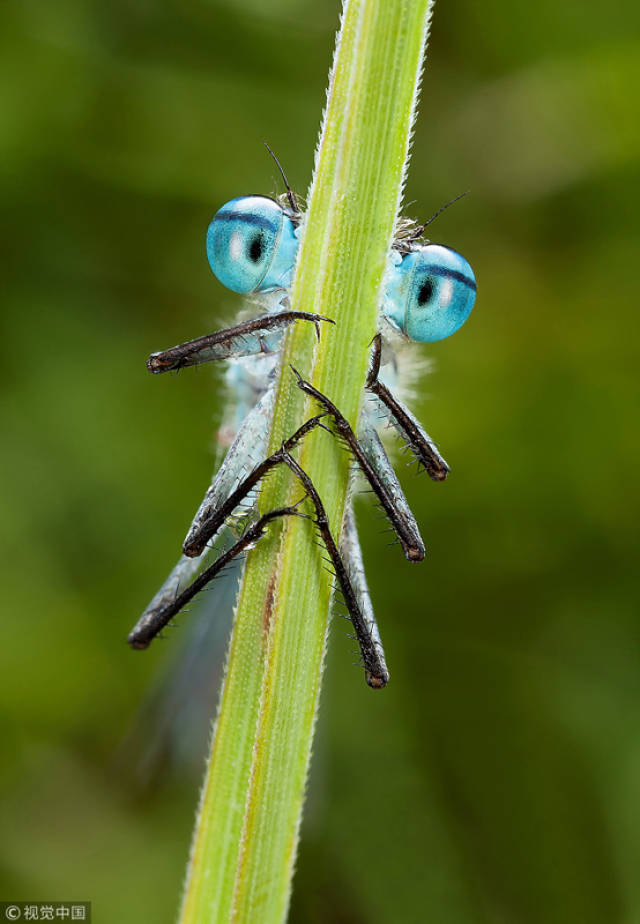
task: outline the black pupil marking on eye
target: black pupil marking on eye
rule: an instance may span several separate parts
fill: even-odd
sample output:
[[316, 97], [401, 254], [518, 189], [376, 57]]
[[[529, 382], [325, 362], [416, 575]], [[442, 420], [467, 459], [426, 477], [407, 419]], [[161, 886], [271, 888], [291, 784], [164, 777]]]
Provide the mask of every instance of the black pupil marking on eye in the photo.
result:
[[419, 307], [428, 303], [432, 298], [434, 289], [433, 282], [430, 278], [426, 278], [422, 283], [419, 290], [417, 299]]
[[257, 263], [261, 258], [263, 254], [263, 239], [261, 234], [257, 234], [251, 240], [249, 248], [249, 256], [252, 262]]

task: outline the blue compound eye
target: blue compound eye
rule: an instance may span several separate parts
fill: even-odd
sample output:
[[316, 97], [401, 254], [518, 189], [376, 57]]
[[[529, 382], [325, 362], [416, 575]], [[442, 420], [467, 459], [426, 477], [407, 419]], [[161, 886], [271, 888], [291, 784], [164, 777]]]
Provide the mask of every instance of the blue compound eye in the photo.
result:
[[215, 275], [227, 287], [233, 291], [244, 294], [259, 291], [263, 292], [278, 288], [286, 288], [290, 283], [295, 261], [298, 244], [293, 223], [277, 202], [266, 197], [250, 196], [233, 199], [224, 205], [216, 214], [209, 225], [206, 242], [208, 260]]
[[442, 246], [430, 244], [406, 255], [395, 271], [393, 279], [387, 290], [385, 312], [393, 324], [401, 329], [411, 340], [421, 342], [434, 342], [445, 338], [456, 332], [468, 318], [475, 302], [476, 290], [475, 277], [468, 262], [458, 253]]

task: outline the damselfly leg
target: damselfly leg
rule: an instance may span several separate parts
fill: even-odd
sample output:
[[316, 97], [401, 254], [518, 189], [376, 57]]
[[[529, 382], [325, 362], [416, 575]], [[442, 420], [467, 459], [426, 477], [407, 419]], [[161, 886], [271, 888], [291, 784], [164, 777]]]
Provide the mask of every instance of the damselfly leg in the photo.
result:
[[153, 609], [147, 609], [127, 638], [129, 643], [135, 649], [145, 649], [162, 629], [166, 627], [174, 616], [178, 613], [232, 561], [255, 544], [264, 533], [269, 523], [278, 518], [298, 514], [296, 507], [285, 507], [267, 513], [246, 529], [240, 539], [221, 555], [207, 568], [198, 575], [192, 583], [174, 597]]
[[148, 358], [147, 365], [150, 372], [158, 374], [208, 362], [238, 358], [263, 353], [274, 353], [281, 349], [284, 331], [292, 323], [298, 320], [304, 320], [314, 323], [318, 337], [320, 336], [319, 322], [335, 323], [330, 319], [313, 313], [294, 311], [281, 311], [262, 316], [153, 354]]
[[364, 445], [359, 441], [349, 423], [332, 401], [312, 385], [301, 377], [297, 370], [293, 370], [298, 379], [298, 387], [317, 401], [332, 421], [336, 436], [343, 441], [353, 456], [388, 517], [398, 537], [406, 558], [412, 561], [419, 561], [424, 558], [425, 550], [417, 525], [380, 441], [375, 442], [367, 426]]
[[191, 529], [183, 546], [183, 553], [190, 557], [196, 557], [202, 554], [208, 544], [215, 536], [234, 511], [254, 490], [262, 479], [274, 468], [285, 460], [285, 456], [312, 430], [321, 424], [322, 414], [309, 419], [284, 443], [280, 449], [257, 464], [245, 479], [241, 481], [236, 488], [217, 508], [211, 508]]
[[188, 548], [191, 544], [192, 539], [200, 533], [203, 522], [217, 511], [239, 484], [265, 456], [268, 448], [269, 428], [275, 401], [275, 388], [272, 384], [255, 405], [249, 410], [211, 483], [189, 528], [184, 543]]
[[411, 413], [390, 391], [379, 379], [382, 347], [382, 337], [378, 333], [373, 340], [374, 348], [370, 370], [366, 386], [368, 391], [374, 395], [392, 424], [415, 457], [434, 481], [441, 481], [447, 478], [450, 468], [439, 452], [435, 444], [416, 418]]
[[300, 480], [315, 508], [315, 522], [332, 563], [337, 581], [343, 596], [362, 656], [366, 682], [371, 687], [375, 689], [383, 688], [388, 683], [389, 675], [375, 620], [368, 619], [361, 605], [364, 600], [368, 600], [368, 593], [365, 599], [355, 591], [348, 570], [331, 533], [328, 519], [321, 500], [309, 476], [287, 452], [282, 459]]
[[[349, 545], [356, 583], [352, 583], [348, 567], [342, 557], [331, 532], [327, 515], [319, 495], [309, 476], [288, 453], [308, 432], [320, 423], [320, 417], [311, 419], [290, 438], [277, 453], [269, 457], [240, 486], [233, 496], [235, 502], [241, 493], [246, 496], [275, 465], [286, 464], [299, 479], [314, 507], [315, 515], [313, 519], [329, 556], [337, 581], [346, 604], [361, 652], [367, 684], [374, 688], [382, 688], [387, 684], [389, 677], [376, 623], [373, 615], [361, 565], [361, 558], [354, 560], [356, 554], [352, 539]], [[307, 517], [297, 509], [299, 505], [269, 512], [248, 527], [238, 541], [221, 555], [188, 586], [173, 599], [151, 611], [148, 609], [127, 638], [131, 646], [138, 649], [147, 647], [153, 639], [195, 595], [210, 583], [231, 561], [254, 545], [264, 534], [269, 523], [278, 518], [294, 515]]]
[[375, 615], [370, 596], [365, 574], [362, 552], [360, 544], [352, 506], [350, 504], [346, 510], [342, 536], [340, 544], [340, 550], [356, 599], [373, 646], [376, 648], [381, 665], [381, 673], [388, 675], [383, 648]]

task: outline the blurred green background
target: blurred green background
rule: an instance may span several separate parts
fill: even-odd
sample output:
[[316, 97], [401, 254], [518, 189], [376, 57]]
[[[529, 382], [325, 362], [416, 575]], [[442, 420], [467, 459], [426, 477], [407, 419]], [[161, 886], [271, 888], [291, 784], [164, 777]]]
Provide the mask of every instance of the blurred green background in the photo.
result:
[[[406, 490], [430, 548], [429, 559], [417, 568], [389, 549], [365, 500], [358, 509], [371, 588], [392, 671], [392, 683], [382, 695], [366, 689], [340, 621], [334, 622], [291, 913], [292, 923], [627, 924], [640, 921], [640, 626], [637, 603], [637, 297], [640, 125], [637, 102], [640, 73], [639, 7], [630, 0], [607, 4], [455, 0], [437, 5], [407, 192], [408, 214], [423, 218], [466, 187], [473, 193], [439, 218], [431, 236], [464, 252], [476, 271], [480, 295], [471, 321], [455, 338], [417, 350], [437, 361], [416, 408], [454, 469], [445, 486], [406, 476]], [[269, 139], [299, 192], [308, 188], [339, 11], [336, 0], [274, 0], [270, 3], [139, 0], [6, 0], [0, 11], [0, 182], [3, 202], [2, 473], [3, 494], [2, 791], [1, 899], [92, 900], [95, 922], [169, 922], [174, 920], [201, 775], [201, 738], [190, 761], [154, 762], [144, 786], [138, 760], [157, 729], [154, 711], [139, 719], [150, 684], [180, 645], [184, 628], [143, 654], [128, 651], [125, 634], [170, 567], [212, 470], [212, 433], [222, 411], [220, 376], [210, 370], [152, 379], [143, 365], [149, 352], [204, 333], [232, 319], [239, 304], [210, 274], [203, 249], [205, 226], [220, 204], [239, 193], [280, 191], [278, 177], [260, 142]]]

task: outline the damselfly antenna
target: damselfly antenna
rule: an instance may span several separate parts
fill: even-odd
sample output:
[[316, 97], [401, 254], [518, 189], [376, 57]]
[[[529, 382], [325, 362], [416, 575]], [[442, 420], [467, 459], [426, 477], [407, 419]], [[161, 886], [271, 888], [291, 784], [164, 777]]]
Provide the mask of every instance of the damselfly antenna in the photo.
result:
[[466, 190], [451, 200], [441, 207], [425, 222], [417, 227], [410, 239], [412, 241], [417, 239], [421, 236], [428, 225], [429, 225], [447, 209], [452, 205], [468, 194], [469, 194], [470, 190]]
[[287, 191], [287, 196], [292, 210], [295, 215], [299, 214], [298, 206], [295, 195], [292, 190], [282, 166], [277, 157], [266, 141], [262, 141], [270, 155], [273, 159], [280, 173]]

